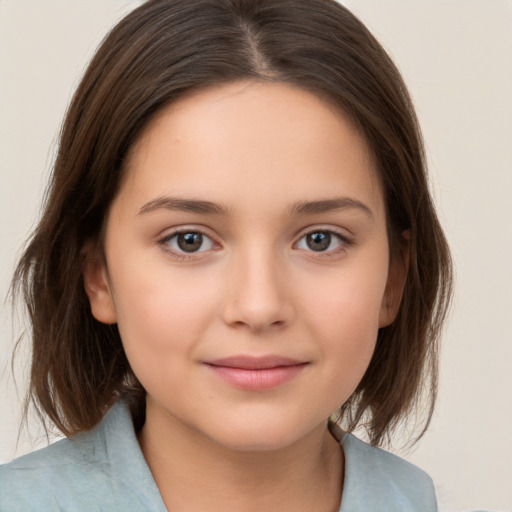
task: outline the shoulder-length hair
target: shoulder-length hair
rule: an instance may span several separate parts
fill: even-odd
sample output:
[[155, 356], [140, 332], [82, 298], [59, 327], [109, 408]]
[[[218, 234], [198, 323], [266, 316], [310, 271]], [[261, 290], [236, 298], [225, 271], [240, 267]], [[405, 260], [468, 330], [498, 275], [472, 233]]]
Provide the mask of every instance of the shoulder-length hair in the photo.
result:
[[300, 87], [333, 102], [360, 129], [376, 161], [385, 196], [391, 252], [401, 251], [406, 231], [410, 261], [401, 307], [394, 323], [380, 330], [372, 362], [355, 392], [340, 409], [341, 422], [349, 431], [364, 423], [373, 445], [385, 441], [395, 426], [417, 407], [424, 415], [422, 435], [430, 420], [437, 389], [437, 343], [450, 297], [452, 274], [449, 251], [429, 194], [421, 134], [410, 96], [397, 69], [381, 46], [358, 19], [335, 0], [150, 0], [126, 16], [105, 38], [81, 80], [63, 123], [59, 147], [40, 222], [31, 237], [13, 278], [14, 296], [22, 295], [30, 318], [33, 357], [28, 402], [34, 405], [42, 420], [46, 417], [67, 436], [95, 427], [112, 403], [122, 395], [129, 401], [138, 427], [143, 420], [145, 392], [128, 365], [117, 327], [103, 324], [93, 318], [82, 280], [86, 243], [101, 246], [101, 233], [108, 210], [121, 184], [126, 154], [145, 126], [162, 107], [195, 90], [241, 80], [269, 80]]

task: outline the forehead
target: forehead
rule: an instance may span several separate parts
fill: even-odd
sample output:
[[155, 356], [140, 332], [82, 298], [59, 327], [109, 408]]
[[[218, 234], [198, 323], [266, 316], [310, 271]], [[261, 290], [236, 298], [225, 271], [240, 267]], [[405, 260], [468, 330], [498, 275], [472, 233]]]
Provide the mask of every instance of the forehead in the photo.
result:
[[271, 193], [277, 202], [290, 192], [318, 197], [356, 193], [365, 201], [380, 202], [382, 194], [375, 166], [365, 139], [340, 110], [325, 100], [302, 89], [279, 83], [248, 81], [224, 85], [195, 92], [163, 108], [146, 128], [128, 155], [125, 186], [149, 201], [160, 189], [160, 194], [188, 195], [192, 192], [203, 197], [215, 195], [219, 201], [227, 201], [234, 191], [242, 194], [247, 200]]

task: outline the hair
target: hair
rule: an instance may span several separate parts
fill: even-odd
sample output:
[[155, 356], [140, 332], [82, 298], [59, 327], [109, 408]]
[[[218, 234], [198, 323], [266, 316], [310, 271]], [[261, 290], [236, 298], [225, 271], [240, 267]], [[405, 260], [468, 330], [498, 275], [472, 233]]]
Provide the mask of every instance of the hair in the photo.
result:
[[422, 417], [420, 438], [431, 419], [437, 388], [438, 340], [451, 296], [452, 270], [449, 251], [429, 193], [423, 142], [411, 99], [397, 68], [374, 37], [357, 18], [335, 0], [150, 0], [131, 12], [114, 27], [97, 50], [74, 95], [62, 127], [58, 151], [40, 219], [17, 266], [12, 285], [14, 300], [21, 295], [27, 307], [31, 330], [32, 354], [30, 385], [25, 411], [32, 403], [44, 425], [48, 418], [65, 436], [94, 428], [114, 401], [122, 397], [129, 402], [137, 429], [143, 425], [145, 409], [145, 392], [128, 364], [116, 325], [104, 325], [93, 318], [82, 278], [87, 243], [101, 248], [105, 218], [123, 180], [126, 154], [155, 114], [166, 105], [196, 90], [244, 80], [272, 81], [299, 87], [336, 104], [362, 133], [374, 157], [384, 190], [391, 255], [398, 253], [408, 244], [410, 261], [400, 310], [392, 325], [379, 329], [375, 352], [361, 383], [339, 411], [339, 420], [348, 432], [363, 424], [373, 445], [388, 441], [395, 427], [415, 411]]

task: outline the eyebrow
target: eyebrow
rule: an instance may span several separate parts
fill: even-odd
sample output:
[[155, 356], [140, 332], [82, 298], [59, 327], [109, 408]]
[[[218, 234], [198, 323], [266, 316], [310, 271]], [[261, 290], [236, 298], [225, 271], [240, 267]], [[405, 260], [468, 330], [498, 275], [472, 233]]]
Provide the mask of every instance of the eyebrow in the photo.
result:
[[312, 201], [305, 201], [297, 203], [291, 208], [291, 214], [300, 215], [311, 215], [330, 212], [338, 210], [355, 209], [361, 211], [366, 214], [369, 218], [373, 219], [374, 217], [372, 210], [364, 203], [354, 198], [343, 197], [329, 199]]
[[159, 197], [150, 201], [140, 208], [139, 215], [142, 215], [153, 212], [160, 209], [182, 211], [207, 215], [210, 214], [221, 215], [226, 216], [228, 213], [228, 209], [221, 205], [209, 201], [189, 199], [183, 199], [165, 196], [167, 197]]
[[[167, 196], [158, 197], [144, 204], [139, 210], [138, 215], [144, 215], [161, 209], [168, 210], [182, 211], [206, 215], [213, 215], [228, 216], [229, 210], [226, 206], [209, 201], [192, 199], [185, 199]], [[311, 201], [302, 201], [295, 204], [289, 209], [289, 215], [311, 215], [325, 213], [338, 210], [356, 209], [363, 212], [372, 220], [374, 216], [372, 210], [364, 203], [354, 198], [343, 197]]]

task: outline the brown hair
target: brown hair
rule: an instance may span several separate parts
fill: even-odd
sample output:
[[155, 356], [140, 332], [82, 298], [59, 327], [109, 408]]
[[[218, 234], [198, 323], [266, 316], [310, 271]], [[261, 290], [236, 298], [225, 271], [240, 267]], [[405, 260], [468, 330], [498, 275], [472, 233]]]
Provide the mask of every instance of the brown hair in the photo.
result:
[[382, 443], [401, 419], [405, 419], [428, 390], [422, 434], [432, 414], [437, 382], [437, 340], [450, 298], [452, 273], [449, 252], [428, 191], [422, 138], [410, 98], [400, 75], [385, 51], [357, 18], [333, 0], [150, 0], [126, 16], [106, 37], [89, 66], [75, 94], [64, 121], [59, 148], [42, 215], [14, 274], [13, 290], [24, 297], [31, 323], [33, 350], [29, 398], [44, 421], [45, 414], [66, 436], [91, 428], [99, 422], [110, 405], [121, 395], [129, 401], [135, 416], [143, 421], [145, 392], [129, 367], [116, 326], [104, 325], [93, 318], [82, 280], [85, 244], [100, 244], [105, 216], [122, 180], [124, 156], [157, 110], [195, 89], [248, 79], [271, 80], [297, 86], [335, 102], [360, 129], [374, 155], [385, 191], [391, 251], [399, 251], [407, 231], [411, 259], [402, 303], [395, 323], [379, 331], [376, 349], [368, 369], [354, 394], [340, 409], [341, 420], [348, 431], [364, 422], [372, 444]]

